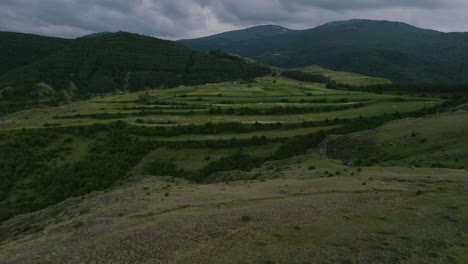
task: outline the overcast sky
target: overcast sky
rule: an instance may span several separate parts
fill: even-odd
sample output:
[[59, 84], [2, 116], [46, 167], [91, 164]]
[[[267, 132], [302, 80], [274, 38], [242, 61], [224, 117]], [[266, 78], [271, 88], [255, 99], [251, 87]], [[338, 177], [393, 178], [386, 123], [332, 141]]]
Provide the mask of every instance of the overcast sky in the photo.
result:
[[12, 31], [71, 38], [102, 31], [128, 31], [168, 39], [194, 38], [262, 24], [273, 24], [295, 29], [311, 28], [327, 22], [357, 18], [399, 21], [405, 22], [419, 27], [448, 32], [468, 32], [468, 0], [0, 0], [0, 31]]

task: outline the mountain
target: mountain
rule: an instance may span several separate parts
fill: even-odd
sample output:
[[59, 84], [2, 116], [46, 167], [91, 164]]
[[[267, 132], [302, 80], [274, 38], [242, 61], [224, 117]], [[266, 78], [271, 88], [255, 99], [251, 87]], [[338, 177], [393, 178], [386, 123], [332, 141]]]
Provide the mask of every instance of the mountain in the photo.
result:
[[37, 35], [19, 33], [9, 32], [0, 32], [0, 75], [5, 73], [10, 70], [26, 65], [44, 58], [56, 52], [67, 44], [72, 40], [58, 38], [41, 36]]
[[[271, 34], [263, 33], [258, 37], [252, 37], [249, 33], [254, 32], [255, 28], [225, 33], [209, 37], [190, 40], [182, 40], [178, 43], [201, 50], [219, 49], [255, 59], [261, 62], [281, 67], [293, 68], [314, 65], [318, 65], [335, 70], [351, 72], [372, 76], [388, 78], [396, 82], [442, 82], [455, 83], [468, 82], [468, 33], [446, 33], [418, 28], [404, 23], [385, 21], [361, 20], [351, 20], [330, 23], [306, 30], [287, 30], [282, 33], [270, 26], [263, 30], [269, 30]], [[229, 42], [230, 36], [235, 36], [236, 40]]]
[[112, 32], [97, 32], [99, 33], [95, 33], [87, 35], [86, 35], [79, 38], [89, 38], [87, 39], [95, 38], [103, 36], [110, 34], [112, 34]]
[[267, 44], [269, 38], [281, 36], [294, 31], [280, 26], [272, 25], [263, 25], [246, 29], [227, 32], [194, 40], [180, 40], [179, 43], [198, 50], [207, 51], [215, 49], [220, 49], [244, 56], [249, 57], [255, 57], [255, 55], [264, 51], [263, 45]]
[[6, 96], [21, 97], [28, 97], [43, 93], [44, 86], [49, 93], [67, 92], [94, 93], [109, 92], [115, 90], [139, 90], [145, 87], [172, 87], [188, 84], [196, 84], [253, 78], [270, 72], [269, 68], [250, 63], [238, 56], [233, 56], [223, 52], [213, 52], [207, 53], [195, 51], [172, 42], [145, 36], [123, 32], [106, 34], [89, 38], [81, 38], [74, 40], [57, 52], [32, 64], [14, 70], [0, 76], [0, 88]]

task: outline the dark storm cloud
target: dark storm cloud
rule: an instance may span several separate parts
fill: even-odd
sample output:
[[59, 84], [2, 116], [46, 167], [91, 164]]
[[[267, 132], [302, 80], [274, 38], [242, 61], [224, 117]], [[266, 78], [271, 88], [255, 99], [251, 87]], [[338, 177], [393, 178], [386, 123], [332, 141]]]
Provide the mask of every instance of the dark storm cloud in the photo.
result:
[[197, 37], [234, 29], [261, 24], [279, 24], [286, 27], [297, 28], [310, 28], [326, 22], [355, 18], [381, 19], [407, 22], [417, 26], [445, 31], [467, 31], [468, 19], [468, 1], [464, 0], [0, 0], [0, 30], [26, 32], [65, 37], [75, 37], [95, 32], [122, 30], [172, 39]]

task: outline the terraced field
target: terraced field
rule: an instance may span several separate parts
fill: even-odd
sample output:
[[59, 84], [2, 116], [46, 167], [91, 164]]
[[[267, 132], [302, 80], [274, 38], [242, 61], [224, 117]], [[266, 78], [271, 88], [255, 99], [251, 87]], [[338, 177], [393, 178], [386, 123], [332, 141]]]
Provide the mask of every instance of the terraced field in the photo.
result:
[[378, 94], [332, 90], [311, 84], [270, 76], [243, 83], [222, 83], [162, 90], [149, 89], [144, 92], [106, 95], [55, 107], [32, 109], [0, 117], [0, 259], [13, 263], [86, 263], [311, 263], [465, 263], [467, 258], [464, 229], [466, 220], [466, 162], [467, 116], [465, 106], [454, 109], [461, 102], [433, 97]]
[[[106, 124], [121, 120], [133, 124], [148, 126], [159, 126], [163, 123], [172, 122], [163, 126], [230, 122], [252, 123], [256, 122], [265, 123], [299, 123], [305, 121], [319, 121], [328, 119], [376, 116], [384, 114], [411, 112], [426, 107], [430, 107], [443, 102], [440, 98], [428, 98], [374, 94], [333, 90], [284, 78], [264, 77], [250, 83], [230, 83], [210, 84], [194, 87], [185, 87], [163, 90], [151, 90], [135, 93], [103, 96], [58, 107], [27, 110], [2, 117], [0, 121], [0, 130], [7, 130], [25, 128], [38, 128], [46, 126], [67, 126], [86, 125], [98, 123]], [[147, 122], [136, 122], [139, 118]]]
[[[3, 167], [5, 178], [0, 204], [4, 218], [23, 212], [32, 211], [67, 198], [98, 189], [107, 188], [118, 180], [134, 175], [175, 176], [195, 181], [204, 181], [207, 177], [220, 171], [231, 170], [247, 171], [269, 160], [287, 158], [304, 152], [320, 143], [327, 135], [348, 133], [376, 127], [388, 121], [426, 113], [433, 107], [445, 102], [439, 98], [415, 97], [351, 92], [327, 89], [310, 83], [301, 82], [281, 77], [269, 76], [246, 82], [233, 82], [160, 90], [149, 89], [135, 93], [109, 94], [56, 107], [30, 109], [0, 117], [0, 134], [3, 147], [1, 154], [6, 163]], [[24, 160], [25, 171], [17, 164], [17, 159]]]

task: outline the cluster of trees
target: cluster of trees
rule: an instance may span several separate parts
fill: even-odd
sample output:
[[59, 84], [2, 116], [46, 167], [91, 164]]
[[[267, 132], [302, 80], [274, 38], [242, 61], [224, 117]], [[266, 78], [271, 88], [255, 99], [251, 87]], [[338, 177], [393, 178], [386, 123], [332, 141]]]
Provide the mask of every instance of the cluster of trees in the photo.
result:
[[278, 106], [270, 108], [250, 108], [248, 107], [223, 109], [219, 107], [217, 108], [210, 108], [209, 114], [214, 115], [219, 115], [223, 114], [230, 115], [278, 115], [299, 114], [312, 113], [327, 112], [343, 110], [362, 107], [366, 105], [365, 103], [355, 103], [357, 104], [345, 105], [316, 106], [314, 107], [304, 107]]
[[136, 102], [141, 104], [148, 105], [161, 105], [180, 106], [187, 106], [188, 104], [183, 102], [179, 102], [161, 101], [156, 99], [158, 98], [149, 95], [145, 95], [143, 96], [139, 96], [139, 98]]
[[468, 93], [468, 84], [437, 84], [429, 83], [425, 84], [411, 83], [405, 84], [401, 83], [383, 84], [378, 84], [362, 86], [353, 86], [345, 84], [337, 84], [333, 82], [327, 83], [327, 88], [334, 89], [353, 91], [360, 91], [377, 93], [390, 92], [398, 92], [421, 93], [435, 93], [458, 94], [464, 94]]
[[57, 119], [79, 119], [83, 118], [104, 119], [117, 119], [130, 117], [157, 115], [191, 115], [195, 113], [194, 111], [179, 112], [159, 111], [139, 111], [141, 112], [121, 113], [123, 112], [111, 113], [105, 113], [85, 114], [65, 115], [59, 116], [55, 116], [52, 118]]
[[[316, 121], [306, 121], [299, 123], [283, 123], [279, 122], [271, 123], [262, 123], [256, 122], [251, 124], [238, 122], [216, 123], [211, 123], [211, 122], [200, 125], [191, 124], [189, 125], [182, 125], [163, 127], [151, 127], [126, 125], [124, 129], [128, 133], [133, 135], [153, 137], [168, 137], [192, 134], [218, 134], [227, 132], [242, 133], [247, 133], [261, 131], [267, 131], [283, 129], [289, 129], [304, 128], [343, 124], [351, 121], [354, 119], [341, 119], [337, 118], [332, 120]], [[164, 122], [163, 120], [163, 124], [170, 124], [170, 121]], [[152, 122], [151, 124], [156, 124], [159, 122]]]
[[72, 196], [79, 196], [95, 190], [101, 190], [107, 188], [120, 179], [126, 177], [127, 172], [139, 162], [143, 156], [155, 147], [157, 143], [140, 141], [122, 133], [115, 129], [104, 138], [95, 141], [84, 158], [74, 163], [66, 163], [62, 165], [56, 165], [55, 161], [63, 154], [71, 151], [71, 148], [63, 147], [48, 149], [49, 145], [62, 135], [59, 129], [49, 129], [39, 130], [25, 130], [11, 136], [7, 143], [3, 144], [0, 150], [0, 221], [5, 220], [17, 214], [36, 210], [61, 201]]
[[149, 106], [129, 107], [125, 107], [119, 109], [124, 110], [137, 110], [141, 111], [156, 110], [186, 110], [197, 109], [201, 109], [206, 108], [202, 106], [190, 105], [170, 105], [162, 106], [156, 105], [158, 106]]
[[315, 113], [337, 111], [358, 108], [369, 105], [365, 103], [355, 103], [357, 104], [345, 105], [333, 105], [327, 106], [305, 107], [278, 106], [271, 108], [251, 108], [247, 107], [237, 108], [230, 108], [224, 109], [220, 107], [216, 108], [211, 108], [207, 111], [180, 111], [176, 112], [166, 111], [145, 111], [126, 113], [105, 113], [85, 114], [65, 115], [52, 117], [55, 119], [75, 119], [82, 118], [105, 119], [114, 119], [125, 118], [135, 116], [165, 115], [184, 115], [203, 114], [207, 113], [211, 115], [279, 115], [298, 114]]
[[181, 168], [177, 168], [174, 164], [157, 160], [150, 163], [146, 166], [145, 171], [147, 174], [157, 176], [167, 176], [182, 177], [197, 182], [201, 182], [203, 179], [212, 174], [220, 171], [239, 170], [249, 170], [260, 166], [265, 160], [265, 158], [261, 158], [238, 152], [232, 155], [224, 157], [211, 163], [199, 170], [193, 171], [187, 171]]
[[176, 122], [172, 121], [158, 121], [148, 120], [140, 119], [136, 119], [135, 122], [139, 124], [167, 124], [165, 125], [170, 124], [177, 124]]
[[282, 74], [281, 75], [286, 77], [300, 81], [308, 82], [321, 83], [326, 83], [330, 81], [331, 80], [327, 77], [319, 74], [315, 74], [294, 70], [289, 70], [282, 72]]

